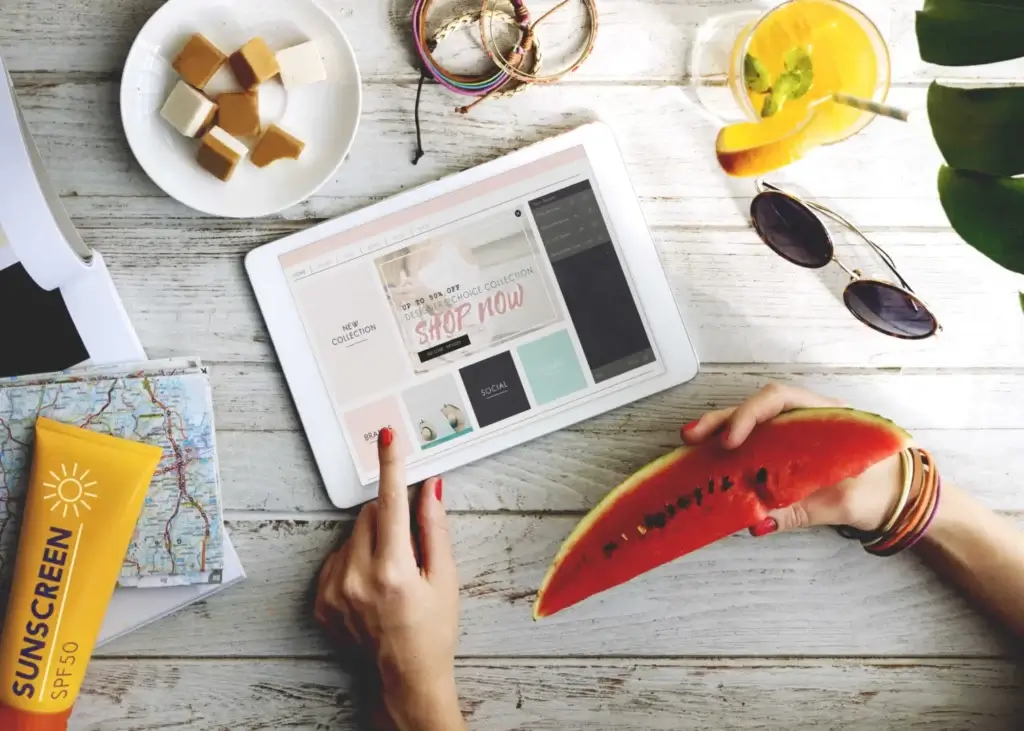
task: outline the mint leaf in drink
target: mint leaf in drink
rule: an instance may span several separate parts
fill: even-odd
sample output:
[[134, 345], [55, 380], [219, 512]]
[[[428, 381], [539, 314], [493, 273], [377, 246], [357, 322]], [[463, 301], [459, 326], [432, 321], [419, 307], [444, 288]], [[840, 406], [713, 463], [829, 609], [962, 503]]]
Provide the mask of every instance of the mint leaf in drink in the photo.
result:
[[785, 95], [776, 94], [774, 90], [765, 97], [762, 107], [761, 114], [761, 118], [767, 118], [772, 116], [780, 111], [786, 100]]
[[744, 60], [744, 66], [743, 70], [745, 86], [749, 91], [757, 93], [765, 93], [769, 90], [771, 85], [770, 76], [767, 70], [759, 60], [750, 54], [746, 54]]
[[784, 58], [784, 66], [786, 71], [807, 72], [812, 72], [812, 61], [809, 52], [801, 46], [796, 46], [787, 53]]
[[813, 66], [811, 56], [805, 48], [798, 46], [790, 50], [784, 57], [784, 66], [786, 70], [782, 76], [791, 75], [799, 82], [789, 91], [788, 99], [799, 99], [807, 93], [813, 84]]
[[788, 71], [778, 77], [772, 87], [763, 105], [761, 113], [762, 118], [766, 118], [778, 113], [787, 101], [802, 96], [806, 89], [799, 93], [803, 86], [803, 81], [797, 73]]

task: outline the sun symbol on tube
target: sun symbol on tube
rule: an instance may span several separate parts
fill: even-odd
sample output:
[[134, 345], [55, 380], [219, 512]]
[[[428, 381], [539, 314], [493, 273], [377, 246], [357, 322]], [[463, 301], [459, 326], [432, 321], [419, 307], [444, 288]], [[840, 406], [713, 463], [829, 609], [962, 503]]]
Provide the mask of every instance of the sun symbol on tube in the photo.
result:
[[62, 464], [61, 469], [62, 475], [58, 476], [54, 471], [49, 472], [54, 482], [43, 482], [44, 487], [49, 488], [52, 492], [43, 496], [44, 501], [55, 501], [50, 508], [51, 512], [63, 507], [62, 516], [66, 518], [70, 507], [73, 511], [76, 517], [80, 516], [80, 507], [86, 510], [92, 510], [86, 498], [97, 499], [97, 494], [87, 491], [98, 483], [94, 481], [87, 482], [89, 470], [84, 470], [80, 476], [78, 472], [78, 464], [74, 463], [69, 475], [66, 465]]

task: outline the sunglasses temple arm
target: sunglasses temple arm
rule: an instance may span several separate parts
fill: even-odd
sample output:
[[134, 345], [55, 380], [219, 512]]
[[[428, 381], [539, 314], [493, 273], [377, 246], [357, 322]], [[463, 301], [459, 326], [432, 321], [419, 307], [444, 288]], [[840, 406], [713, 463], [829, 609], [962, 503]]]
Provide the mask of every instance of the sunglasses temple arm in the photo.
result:
[[913, 294], [915, 292], [898, 271], [893, 260], [883, 248], [871, 241], [861, 233], [862, 238], [864, 238], [881, 257], [888, 267], [897, 278], [905, 289]]
[[759, 193], [769, 191], [786, 194], [783, 190], [772, 184], [760, 178], [759, 178], [754, 182]]
[[854, 224], [840, 214], [827, 207], [812, 201], [802, 201], [816, 211], [832, 219], [850, 229], [866, 242], [883, 260], [886, 265], [897, 278], [905, 289], [913, 294], [913, 289], [911, 287], [897, 270], [895, 263], [887, 252], [869, 238]]

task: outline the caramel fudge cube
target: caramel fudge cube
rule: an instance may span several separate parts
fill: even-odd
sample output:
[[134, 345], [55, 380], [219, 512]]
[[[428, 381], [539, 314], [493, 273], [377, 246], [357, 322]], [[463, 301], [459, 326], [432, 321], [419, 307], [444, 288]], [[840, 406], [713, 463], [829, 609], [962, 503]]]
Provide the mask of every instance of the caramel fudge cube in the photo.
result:
[[198, 89], [203, 89], [227, 60], [227, 56], [202, 35], [197, 33], [193, 35], [173, 62], [173, 67], [185, 82]]
[[203, 138], [197, 157], [197, 161], [201, 167], [219, 179], [226, 182], [231, 178], [240, 161], [245, 157], [248, 152], [246, 146], [219, 127], [213, 127]]
[[258, 167], [263, 168], [278, 160], [285, 159], [299, 159], [304, 149], [305, 143], [274, 124], [271, 124], [257, 143], [252, 152], [251, 162]]
[[236, 93], [227, 93], [220, 96], [217, 101], [219, 106], [218, 126], [234, 137], [250, 137], [259, 136], [261, 129], [261, 125], [259, 109], [259, 97], [257, 91]]
[[179, 80], [163, 106], [160, 113], [162, 117], [183, 135], [187, 137], [199, 137], [212, 126], [218, 107], [203, 94], [193, 88], [183, 81]]
[[240, 85], [247, 90], [251, 90], [260, 84], [276, 76], [280, 70], [278, 63], [274, 54], [262, 38], [258, 37], [252, 39], [230, 57], [230, 65]]

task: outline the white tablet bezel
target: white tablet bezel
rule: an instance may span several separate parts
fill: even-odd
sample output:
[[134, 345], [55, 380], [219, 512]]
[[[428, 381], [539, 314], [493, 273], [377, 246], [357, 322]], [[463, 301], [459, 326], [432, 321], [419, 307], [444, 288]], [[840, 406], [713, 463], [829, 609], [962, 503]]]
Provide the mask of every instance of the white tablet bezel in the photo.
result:
[[377, 484], [362, 485], [279, 259], [282, 255], [341, 232], [504, 173], [566, 149], [583, 146], [593, 173], [592, 181], [606, 210], [627, 275], [654, 339], [655, 348], [665, 369], [661, 375], [601, 393], [572, 408], [546, 415], [488, 439], [482, 439], [409, 468], [408, 478], [411, 484], [477, 460], [692, 379], [700, 367], [686, 330], [613, 134], [604, 123], [594, 122], [562, 135], [538, 143], [472, 169], [408, 191], [390, 199], [253, 250], [245, 257], [245, 266], [330, 499], [339, 508], [348, 508], [376, 497]]

